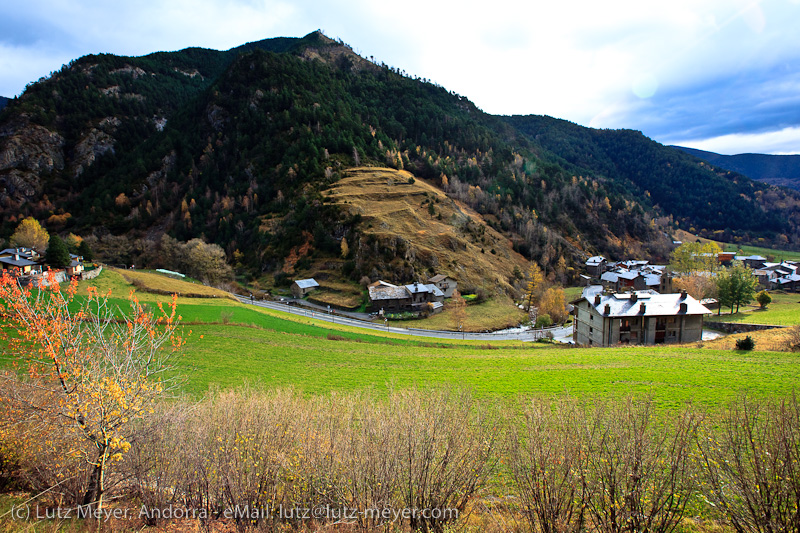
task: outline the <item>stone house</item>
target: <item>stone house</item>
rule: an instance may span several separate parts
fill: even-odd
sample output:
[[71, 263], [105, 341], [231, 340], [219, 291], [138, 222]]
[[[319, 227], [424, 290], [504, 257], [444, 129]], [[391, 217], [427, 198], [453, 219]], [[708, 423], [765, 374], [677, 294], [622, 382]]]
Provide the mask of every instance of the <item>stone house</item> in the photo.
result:
[[702, 339], [703, 316], [712, 313], [698, 301], [684, 292], [675, 294], [659, 294], [652, 290], [638, 291], [622, 294], [604, 292], [602, 286], [595, 285], [586, 288], [580, 298], [572, 302], [574, 318], [573, 341], [578, 344], [593, 346], [610, 346], [620, 344], [651, 344], [696, 342]]
[[428, 280], [428, 284], [433, 284], [443, 293], [445, 298], [450, 298], [453, 294], [457, 288], [457, 281], [452, 278], [448, 276], [439, 274], [432, 277]]
[[314, 290], [319, 288], [319, 284], [312, 278], [308, 279], [294, 281], [291, 287], [291, 292], [295, 298], [300, 298], [304, 297]]

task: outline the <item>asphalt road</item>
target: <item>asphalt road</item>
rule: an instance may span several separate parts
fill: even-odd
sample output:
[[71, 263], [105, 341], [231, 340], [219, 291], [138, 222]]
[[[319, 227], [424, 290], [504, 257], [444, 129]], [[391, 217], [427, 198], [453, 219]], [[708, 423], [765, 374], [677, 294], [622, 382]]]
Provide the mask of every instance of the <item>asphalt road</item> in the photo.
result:
[[369, 322], [322, 311], [309, 309], [275, 301], [251, 301], [249, 297], [237, 296], [242, 303], [263, 307], [319, 320], [367, 329], [384, 331], [412, 336], [445, 339], [504, 340], [534, 341], [551, 331], [555, 339], [564, 339], [572, 335], [572, 327], [549, 328], [542, 330], [533, 330], [525, 328], [516, 328], [494, 332], [484, 333], [457, 332], [388, 326], [379, 321]]

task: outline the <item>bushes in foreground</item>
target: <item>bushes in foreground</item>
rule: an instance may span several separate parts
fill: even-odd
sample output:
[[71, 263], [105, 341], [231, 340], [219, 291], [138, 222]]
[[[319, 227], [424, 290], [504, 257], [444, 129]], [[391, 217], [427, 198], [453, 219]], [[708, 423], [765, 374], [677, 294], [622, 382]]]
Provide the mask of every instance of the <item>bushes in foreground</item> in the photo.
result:
[[[366, 394], [306, 398], [291, 391], [260, 392], [249, 390], [222, 393], [200, 403], [164, 405], [138, 432], [113, 484], [116, 493], [147, 509], [184, 508], [202, 512], [207, 519], [226, 518], [242, 530], [311, 529], [345, 524], [349, 530], [382, 530], [443, 531], [453, 524], [495, 522], [495, 529], [555, 533], [572, 531], [673, 532], [687, 513], [725, 522], [738, 532], [797, 531], [800, 523], [797, 507], [800, 484], [800, 407], [795, 396], [780, 400], [741, 398], [713, 417], [690, 408], [670, 412], [658, 411], [650, 398], [587, 401], [563, 397], [550, 401], [536, 398], [521, 408], [501, 408], [497, 402], [479, 401], [466, 392], [448, 389], [428, 391], [414, 390], [391, 391], [385, 399]], [[35, 492], [50, 488], [47, 498], [61, 505], [76, 501], [85, 489], [85, 475], [51, 488], [73, 465], [78, 473], [82, 457], [58, 457], [56, 448], [45, 454], [49, 439], [27, 449], [16, 446], [21, 431], [37, 431], [38, 425], [16, 420], [15, 431], [0, 433], [0, 450], [14, 450], [16, 479]], [[300, 520], [296, 513], [306, 509], [327, 509], [312, 520]], [[465, 518], [479, 503], [491, 502], [481, 516]], [[149, 526], [160, 524], [158, 513], [144, 517]], [[404, 516], [396, 513], [406, 509], [420, 511]], [[356, 510], [344, 517], [343, 509]]]

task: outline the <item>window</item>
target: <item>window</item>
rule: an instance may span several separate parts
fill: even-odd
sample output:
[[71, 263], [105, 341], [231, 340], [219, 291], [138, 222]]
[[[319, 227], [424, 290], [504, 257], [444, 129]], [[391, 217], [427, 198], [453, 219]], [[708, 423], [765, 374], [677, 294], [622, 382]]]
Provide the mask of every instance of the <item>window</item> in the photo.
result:
[[590, 334], [593, 333], [593, 328], [591, 327], [590, 326], [589, 331]]
[[590, 315], [590, 320], [593, 320], [594, 319], [594, 315]]

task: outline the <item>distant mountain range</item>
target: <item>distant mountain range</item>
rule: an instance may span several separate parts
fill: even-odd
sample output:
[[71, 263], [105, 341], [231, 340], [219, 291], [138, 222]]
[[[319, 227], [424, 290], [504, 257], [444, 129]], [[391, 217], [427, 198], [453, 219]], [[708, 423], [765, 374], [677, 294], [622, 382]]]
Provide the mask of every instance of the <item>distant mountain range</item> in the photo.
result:
[[745, 175], [752, 179], [774, 185], [784, 186], [800, 191], [800, 155], [773, 155], [749, 153], [733, 155], [724, 155], [686, 147], [674, 146], [676, 148], [719, 167]]
[[[165, 234], [183, 241], [198, 237], [222, 246], [237, 270], [270, 285], [275, 277], [338, 271], [355, 283], [365, 278], [412, 280], [437, 272], [453, 275], [466, 259], [446, 259], [465, 245], [497, 258], [513, 251], [540, 263], [549, 275], [574, 275], [587, 256], [668, 258], [671, 231], [679, 227], [701, 236], [740, 243], [800, 247], [800, 193], [756, 182], [660, 144], [633, 130], [599, 130], [544, 116], [495, 116], [484, 113], [465, 97], [390, 67], [362, 58], [344, 43], [314, 32], [302, 38], [269, 39], [225, 51], [194, 48], [139, 57], [98, 54], [74, 60], [52, 76], [32, 84], [0, 112], [0, 238], [9, 238], [22, 216], [33, 215], [52, 232], [75, 234], [127, 244], [158, 240]], [[385, 167], [412, 174], [405, 180], [421, 179], [481, 216], [472, 222], [437, 195], [421, 196], [415, 209], [404, 207], [383, 217], [399, 223], [426, 218], [434, 225], [404, 235], [371, 218], [377, 202], [357, 212], [348, 202], [333, 202], [332, 189], [353, 167]], [[106, 252], [106, 261], [146, 266], [164, 258], [141, 247], [140, 251]], [[398, 177], [388, 177], [384, 186], [370, 181], [365, 196], [378, 198], [396, 185]], [[442, 226], [433, 237], [441, 251], [419, 244]], [[508, 253], [489, 229], [507, 238]]]

